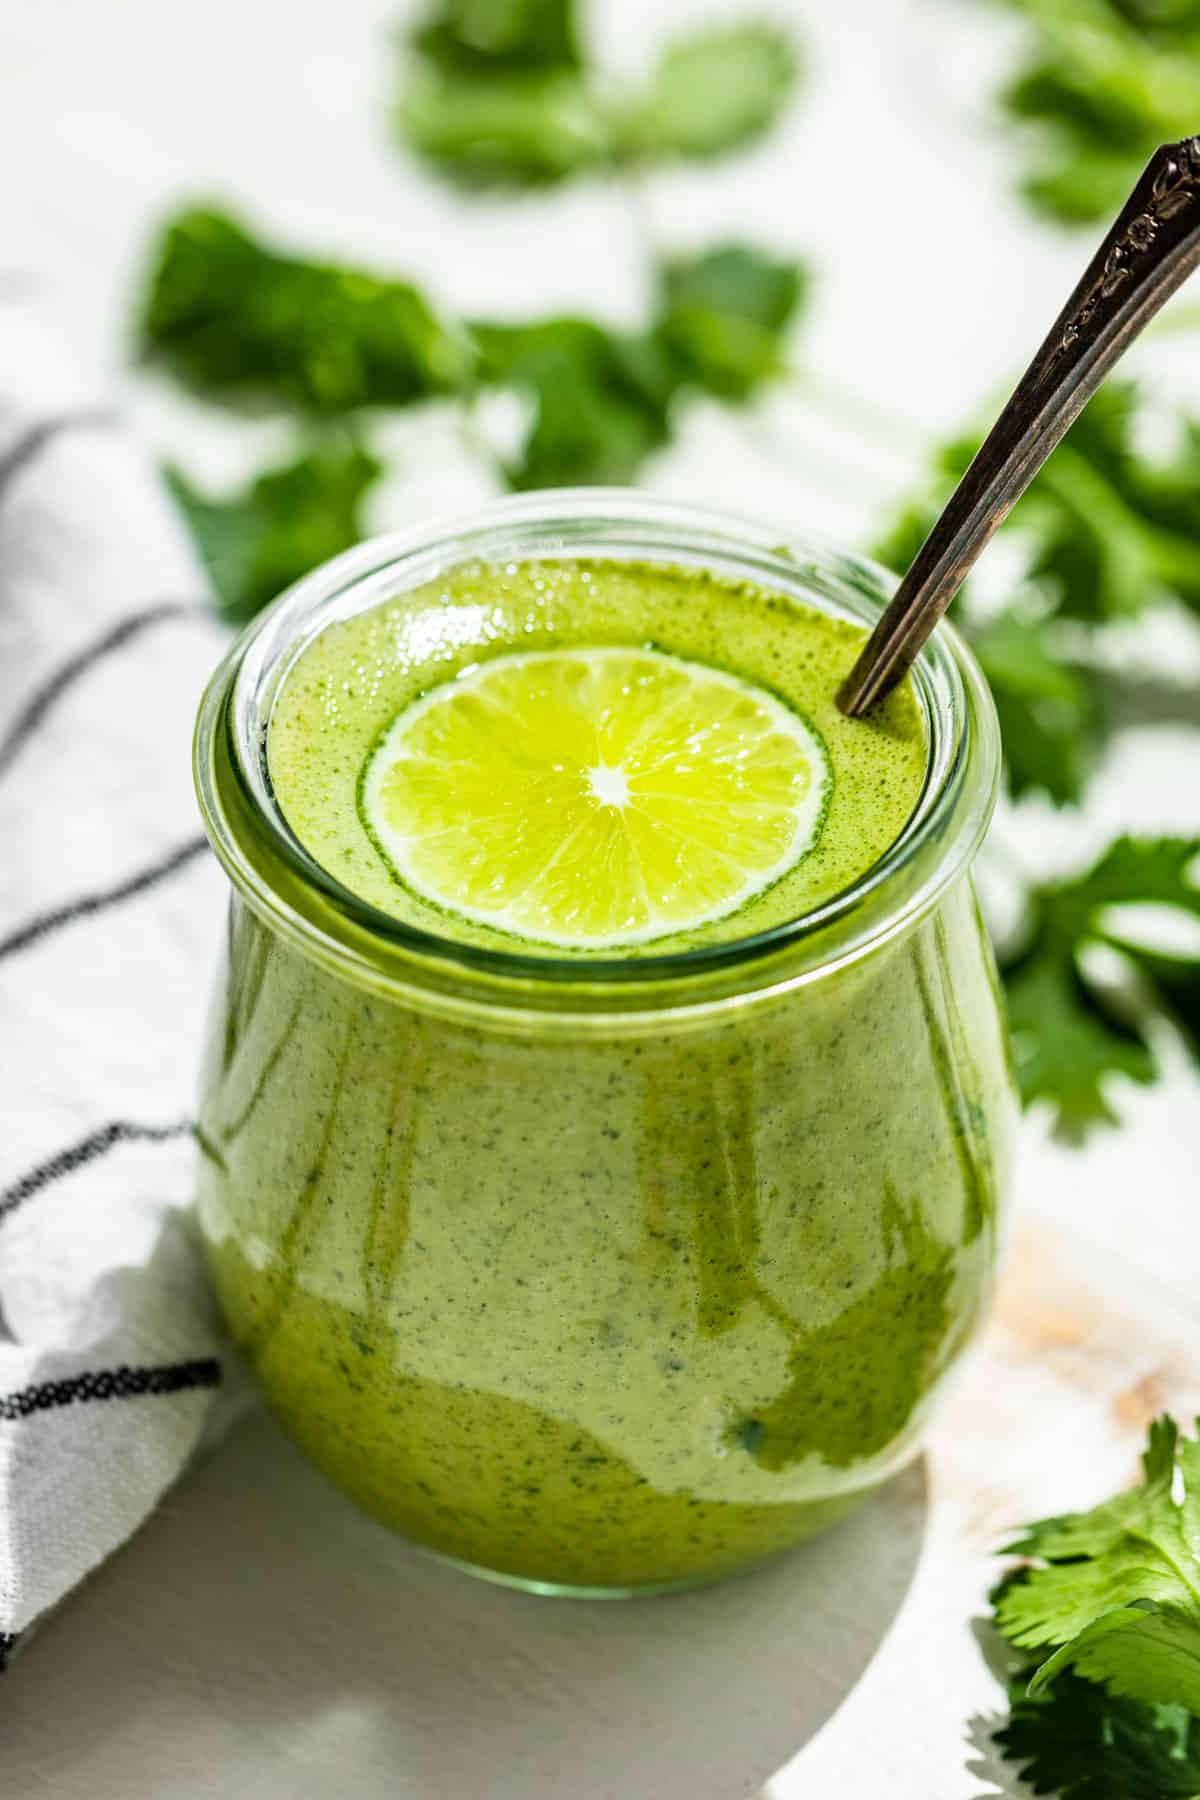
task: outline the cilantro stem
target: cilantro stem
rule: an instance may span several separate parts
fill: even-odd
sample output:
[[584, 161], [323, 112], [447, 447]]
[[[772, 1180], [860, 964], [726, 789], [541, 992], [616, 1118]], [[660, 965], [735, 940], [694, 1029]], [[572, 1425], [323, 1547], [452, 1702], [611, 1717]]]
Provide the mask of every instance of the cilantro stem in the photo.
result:
[[1181, 587], [1194, 589], [1200, 582], [1200, 547], [1181, 535], [1158, 525], [1147, 531], [1148, 544], [1155, 570], [1171, 588]]

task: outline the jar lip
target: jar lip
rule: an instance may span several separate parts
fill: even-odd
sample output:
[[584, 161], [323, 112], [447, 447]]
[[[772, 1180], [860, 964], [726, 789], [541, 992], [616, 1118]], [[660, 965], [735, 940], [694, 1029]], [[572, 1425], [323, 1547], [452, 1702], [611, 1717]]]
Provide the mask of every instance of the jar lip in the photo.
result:
[[[434, 526], [395, 532], [366, 541], [305, 576], [276, 600], [237, 638], [209, 682], [197, 721], [194, 751], [197, 794], [208, 835], [229, 877], [251, 906], [285, 934], [353, 978], [380, 953], [387, 964], [370, 967], [371, 984], [421, 987], [468, 980], [475, 1000], [490, 982], [501, 1005], [519, 989], [526, 1010], [531, 986], [551, 996], [550, 1009], [604, 1010], [620, 992], [623, 1011], [654, 990], [654, 1010], [679, 1003], [681, 985], [732, 976], [734, 991], [774, 989], [859, 956], [923, 916], [976, 852], [993, 811], [1001, 766], [994, 704], [977, 662], [953, 628], [940, 623], [912, 672], [931, 748], [922, 794], [899, 837], [860, 877], [812, 911], [757, 933], [674, 952], [588, 959], [479, 946], [407, 924], [353, 893], [319, 864], [290, 829], [275, 799], [265, 761], [271, 706], [294, 661], [319, 631], [462, 563], [586, 557], [711, 568], [870, 627], [886, 604], [896, 579], [883, 568], [807, 533], [800, 538], [733, 515], [714, 513], [622, 488], [555, 489], [502, 501]], [[244, 812], [290, 877], [291, 899], [258, 868], [222, 797], [213, 764], [220, 734]]]

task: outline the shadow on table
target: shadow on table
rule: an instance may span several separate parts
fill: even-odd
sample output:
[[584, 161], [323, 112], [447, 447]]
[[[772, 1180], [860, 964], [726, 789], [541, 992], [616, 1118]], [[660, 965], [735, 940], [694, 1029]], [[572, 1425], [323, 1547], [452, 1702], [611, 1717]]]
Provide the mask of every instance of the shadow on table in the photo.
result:
[[968, 1741], [975, 1754], [967, 1763], [969, 1773], [990, 1784], [974, 1796], [972, 1800], [1033, 1800], [1035, 1790], [1023, 1781], [1013, 1764], [1004, 1760], [994, 1740], [994, 1733], [1006, 1720], [1007, 1714], [998, 1713], [991, 1715], [976, 1715], [968, 1722]]
[[55, 1800], [194, 1800], [241, 1795], [278, 1800], [720, 1800], [752, 1795], [805, 1745], [855, 1685], [901, 1604], [919, 1555], [925, 1515], [924, 1469], [917, 1465], [836, 1530], [752, 1576], [695, 1594], [625, 1603], [539, 1600], [482, 1584], [423, 1557], [359, 1515], [303, 1463], [269, 1419], [257, 1415], [185, 1482], [133, 1543], [64, 1605], [16, 1661], [0, 1693], [0, 1788], [32, 1793], [52, 1768]]
[[[968, 1741], [975, 1754], [967, 1763], [968, 1772], [989, 1784], [987, 1788], [972, 1796], [972, 1800], [1033, 1800], [1034, 1789], [1023, 1780], [1014, 1764], [1004, 1759], [994, 1735], [1008, 1720], [1008, 1712], [1000, 1711], [992, 1714], [975, 1714], [968, 1722]], [[1000, 1635], [992, 1618], [980, 1616], [971, 1620], [971, 1630], [982, 1657], [1001, 1690], [1007, 1690], [1017, 1671], [1028, 1658], [1023, 1659]]]

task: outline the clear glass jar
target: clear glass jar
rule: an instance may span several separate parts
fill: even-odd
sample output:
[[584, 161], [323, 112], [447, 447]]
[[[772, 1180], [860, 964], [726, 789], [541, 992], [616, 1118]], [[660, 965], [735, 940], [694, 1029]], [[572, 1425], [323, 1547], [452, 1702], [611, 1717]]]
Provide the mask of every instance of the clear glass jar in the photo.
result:
[[211, 682], [197, 726], [196, 777], [207, 830], [233, 884], [227, 952], [215, 999], [200, 1111], [200, 1215], [218, 1290], [232, 1330], [286, 1429], [338, 1485], [405, 1536], [484, 1575], [543, 1592], [618, 1593], [692, 1584], [761, 1560], [837, 1518], [911, 1456], [940, 1385], [986, 1309], [995, 1263], [1013, 1104], [994, 966], [969, 876], [995, 797], [1000, 755], [994, 710], [978, 668], [954, 632], [940, 628], [913, 672], [931, 743], [925, 791], [902, 837], [858, 882], [810, 915], [755, 937], [666, 955], [584, 962], [470, 946], [410, 928], [355, 897], [313, 861], [290, 831], [272, 796], [264, 752], [272, 702], [293, 659], [318, 630], [464, 562], [580, 557], [706, 567], [870, 625], [887, 599], [883, 572], [828, 548], [776, 549], [765, 532], [624, 492], [587, 490], [512, 501], [438, 536], [414, 533], [369, 542], [301, 581], [238, 640]]

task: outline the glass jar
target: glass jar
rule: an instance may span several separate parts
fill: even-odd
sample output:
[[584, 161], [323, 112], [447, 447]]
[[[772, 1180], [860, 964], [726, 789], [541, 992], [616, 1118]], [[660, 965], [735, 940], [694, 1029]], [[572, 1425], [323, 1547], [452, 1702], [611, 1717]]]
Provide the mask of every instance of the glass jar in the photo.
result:
[[394, 536], [363, 545], [301, 581], [238, 640], [211, 682], [198, 722], [195, 769], [206, 826], [234, 888], [202, 1087], [199, 1214], [229, 1327], [286, 1429], [337, 1485], [403, 1535], [479, 1573], [541, 1592], [620, 1593], [692, 1584], [761, 1560], [837, 1518], [910, 1458], [941, 1384], [985, 1311], [992, 1282], [1013, 1104], [995, 971], [969, 876], [997, 791], [999, 752], [995, 713], [978, 667], [953, 631], [940, 627], [913, 672], [930, 739], [925, 790], [901, 838], [853, 886], [796, 923], [682, 953], [584, 961], [479, 948], [407, 927], [353, 895], [310, 858], [275, 805], [264, 756], [272, 703], [295, 656], [321, 627], [421, 584], [460, 562], [582, 557], [704, 567], [870, 625], [887, 599], [883, 572], [828, 548], [776, 549], [768, 533], [634, 494], [587, 490], [505, 503], [452, 531]]

